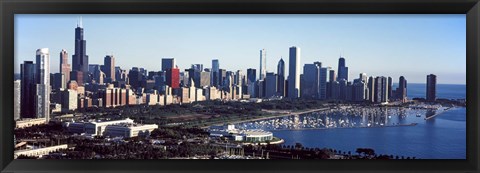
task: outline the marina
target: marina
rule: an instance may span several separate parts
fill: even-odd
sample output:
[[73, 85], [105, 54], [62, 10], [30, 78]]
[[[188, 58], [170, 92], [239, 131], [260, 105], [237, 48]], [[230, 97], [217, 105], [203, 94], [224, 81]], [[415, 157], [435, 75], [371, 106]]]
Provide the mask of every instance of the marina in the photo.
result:
[[411, 126], [416, 125], [416, 123], [427, 120], [443, 113], [449, 110], [449, 107], [443, 107], [439, 105], [416, 105], [409, 107], [372, 107], [350, 106], [346, 106], [335, 109], [325, 109], [303, 114], [298, 114], [265, 118], [256, 120], [246, 121], [235, 123], [239, 128], [248, 129], [282, 130], [306, 130], [340, 128], [356, 128], [379, 127], [388, 127]]

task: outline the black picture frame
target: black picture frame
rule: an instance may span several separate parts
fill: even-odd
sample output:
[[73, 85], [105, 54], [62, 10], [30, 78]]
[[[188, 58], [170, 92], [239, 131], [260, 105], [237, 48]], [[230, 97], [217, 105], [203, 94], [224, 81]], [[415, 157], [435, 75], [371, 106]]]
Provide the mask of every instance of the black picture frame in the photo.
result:
[[[0, 1], [1, 20], [0, 97], [0, 154], [0, 165], [2, 172], [206, 172], [374, 172], [479, 172], [479, 114], [478, 110], [479, 102], [478, 84], [479, 79], [480, 21], [480, 5], [479, 0], [242, 0], [125, 0], [4, 0]], [[14, 14], [155, 14], [157, 13], [178, 14], [325, 14], [466, 14], [467, 80], [467, 160], [461, 160], [320, 160], [151, 160], [13, 160], [13, 129], [14, 125], [13, 114], [14, 30]]]

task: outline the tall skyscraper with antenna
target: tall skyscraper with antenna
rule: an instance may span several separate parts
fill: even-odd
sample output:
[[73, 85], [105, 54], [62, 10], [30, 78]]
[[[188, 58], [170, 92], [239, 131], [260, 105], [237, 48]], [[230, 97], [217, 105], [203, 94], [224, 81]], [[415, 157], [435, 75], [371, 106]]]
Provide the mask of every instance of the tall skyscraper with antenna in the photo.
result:
[[[73, 71], [76, 72], [74, 77], [77, 82], [77, 83], [82, 84], [86, 78], [86, 77], [88, 73], [88, 55], [86, 55], [86, 40], [84, 40], [84, 31], [82, 22], [82, 18], [80, 16], [80, 18], [75, 29], [75, 51], [73, 56], [72, 57]], [[80, 72], [82, 73], [77, 73]]]
[[338, 63], [338, 74], [337, 81], [341, 81], [343, 79], [347, 81], [348, 81], [348, 67], [346, 67], [345, 59], [342, 57], [340, 57]]

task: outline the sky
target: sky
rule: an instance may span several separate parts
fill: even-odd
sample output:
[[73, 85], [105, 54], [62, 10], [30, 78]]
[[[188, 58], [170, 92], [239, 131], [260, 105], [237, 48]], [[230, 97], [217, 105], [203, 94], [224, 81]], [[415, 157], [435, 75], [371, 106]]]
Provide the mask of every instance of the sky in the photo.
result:
[[161, 58], [175, 58], [177, 64], [182, 71], [194, 64], [204, 64], [204, 68], [211, 68], [211, 59], [219, 59], [220, 68], [232, 71], [241, 70], [245, 73], [247, 68], [256, 68], [258, 77], [260, 50], [267, 49], [267, 72], [276, 72], [278, 60], [283, 57], [288, 75], [289, 47], [295, 46], [301, 48], [301, 73], [303, 73], [303, 65], [317, 61], [322, 62], [322, 67], [331, 67], [337, 71], [338, 59], [342, 55], [346, 60], [346, 65], [349, 69], [349, 79], [358, 78], [359, 73], [365, 73], [369, 76], [391, 76], [397, 83], [400, 76], [404, 76], [409, 83], [425, 83], [427, 74], [437, 74], [437, 83], [446, 84], [466, 84], [466, 14], [388, 15], [380, 14], [360, 15], [325, 14], [194, 14], [157, 14], [153, 15], [115, 14], [111, 15], [97, 14], [72, 15], [58, 14], [15, 14], [15, 38], [14, 42], [15, 73], [19, 73], [22, 61], [35, 61], [35, 51], [40, 48], [50, 48], [51, 73], [59, 72], [60, 51], [66, 48], [71, 63], [74, 50], [74, 30], [81, 15], [90, 64], [103, 64], [104, 56], [112, 54], [116, 59], [115, 65], [125, 69], [136, 67], [143, 67], [150, 71], [161, 71]]

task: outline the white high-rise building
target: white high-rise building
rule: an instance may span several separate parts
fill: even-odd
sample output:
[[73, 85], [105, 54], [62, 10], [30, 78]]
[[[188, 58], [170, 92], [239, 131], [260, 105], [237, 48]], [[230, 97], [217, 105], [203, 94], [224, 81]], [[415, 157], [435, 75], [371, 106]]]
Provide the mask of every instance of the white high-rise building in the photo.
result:
[[50, 118], [50, 94], [51, 90], [50, 81], [50, 67], [49, 48], [40, 48], [42, 49], [37, 49], [36, 54], [36, 63], [37, 69], [36, 67], [37, 72], [36, 74], [37, 76], [36, 81], [37, 79], [36, 92], [36, 114], [37, 118], [46, 118], [47, 123]]
[[263, 80], [266, 76], [266, 51], [267, 50], [263, 49], [261, 50], [260, 51], [260, 67], [259, 76], [259, 80]]
[[301, 55], [300, 53], [300, 49], [294, 46], [289, 48], [289, 67], [288, 86], [288, 97], [291, 98], [298, 98], [300, 94], [300, 59]]

